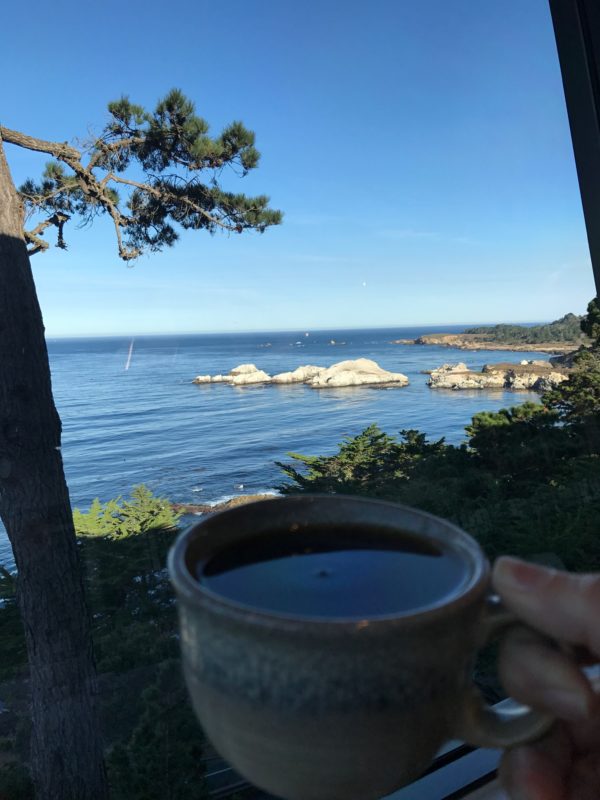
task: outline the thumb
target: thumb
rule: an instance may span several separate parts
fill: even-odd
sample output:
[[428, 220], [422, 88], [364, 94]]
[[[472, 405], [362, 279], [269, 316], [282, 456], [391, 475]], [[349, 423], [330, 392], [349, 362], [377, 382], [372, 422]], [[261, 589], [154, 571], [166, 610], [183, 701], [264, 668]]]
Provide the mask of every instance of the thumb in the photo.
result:
[[503, 556], [495, 563], [492, 578], [493, 587], [500, 595], [506, 606], [522, 620], [535, 629], [555, 639], [571, 644], [584, 646], [594, 655], [600, 658], [600, 574], [572, 574], [551, 569]]

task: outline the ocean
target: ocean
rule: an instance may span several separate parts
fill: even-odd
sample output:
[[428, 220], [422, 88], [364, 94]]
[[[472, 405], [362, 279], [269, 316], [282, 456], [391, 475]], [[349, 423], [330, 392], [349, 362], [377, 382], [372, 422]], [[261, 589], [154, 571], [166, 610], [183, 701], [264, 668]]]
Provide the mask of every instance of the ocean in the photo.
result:
[[[73, 505], [85, 509], [96, 496], [104, 501], [128, 493], [135, 484], [146, 483], [155, 493], [183, 503], [212, 503], [241, 494], [270, 492], [283, 476], [274, 461], [287, 459], [287, 453], [326, 454], [335, 452], [340, 441], [374, 423], [390, 434], [410, 427], [457, 444], [473, 414], [537, 399], [537, 395], [523, 392], [430, 390], [421, 371], [438, 367], [443, 363], [463, 361], [475, 369], [488, 362], [548, 357], [538, 353], [467, 352], [438, 347], [391, 344], [394, 339], [413, 338], [424, 333], [463, 331], [463, 326], [438, 327], [154, 336], [48, 340], [55, 400], [63, 423], [63, 457]], [[305, 364], [328, 366], [339, 361], [363, 357], [373, 359], [386, 369], [408, 375], [409, 387], [381, 389], [362, 387], [316, 390], [303, 385], [234, 387], [222, 384], [194, 385], [191, 380], [198, 374], [226, 373], [240, 363], [253, 363], [272, 375]], [[0, 531], [0, 564], [12, 566], [12, 553], [4, 531]]]

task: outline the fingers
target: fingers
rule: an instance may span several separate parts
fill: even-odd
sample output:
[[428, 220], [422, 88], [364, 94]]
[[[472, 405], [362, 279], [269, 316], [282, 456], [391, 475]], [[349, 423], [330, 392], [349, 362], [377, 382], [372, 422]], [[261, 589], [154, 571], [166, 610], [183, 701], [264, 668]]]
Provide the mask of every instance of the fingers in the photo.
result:
[[567, 796], [576, 800], [598, 800], [600, 783], [600, 753], [597, 751], [578, 759], [575, 764], [568, 782], [568, 791]]
[[572, 754], [569, 738], [562, 728], [558, 727], [541, 741], [532, 745], [522, 746], [506, 752], [502, 759], [499, 770], [500, 780], [512, 800], [566, 800], [568, 775]]
[[536, 629], [558, 640], [587, 647], [596, 657], [600, 659], [600, 574], [579, 575], [562, 572], [531, 564], [503, 556], [495, 563], [492, 580], [495, 590], [500, 594], [506, 606], [520, 618]]
[[[592, 744], [591, 736], [599, 730], [597, 720], [594, 727], [591, 723], [575, 726], [562, 723], [556, 726], [551, 733], [538, 742], [509, 750], [503, 756], [499, 770], [499, 777], [511, 800], [598, 800], [600, 783], [600, 743], [597, 738]], [[582, 750], [572, 741], [581, 727], [587, 728], [587, 746]]]
[[588, 680], [575, 664], [562, 653], [548, 644], [542, 637], [523, 627], [517, 627], [508, 631], [501, 643], [499, 663], [499, 673], [502, 684], [508, 693], [517, 700], [530, 706], [547, 711], [561, 719], [575, 721], [589, 718], [598, 707], [598, 700]]
[[[598, 767], [600, 770], [600, 715], [598, 715], [588, 720], [579, 722], [569, 726], [569, 731], [575, 750], [582, 755], [595, 755], [598, 760]], [[599, 771], [597, 784], [600, 788], [600, 773]]]

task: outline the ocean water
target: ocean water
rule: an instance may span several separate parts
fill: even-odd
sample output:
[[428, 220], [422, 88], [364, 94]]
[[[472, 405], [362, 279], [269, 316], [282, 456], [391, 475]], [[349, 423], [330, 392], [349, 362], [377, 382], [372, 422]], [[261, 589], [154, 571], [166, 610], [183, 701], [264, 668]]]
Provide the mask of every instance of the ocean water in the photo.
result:
[[[464, 361], [475, 369], [488, 362], [546, 357], [538, 353], [466, 352], [445, 348], [391, 344], [392, 340], [438, 331], [459, 332], [463, 327], [441, 327], [236, 334], [185, 335], [48, 340], [55, 400], [63, 422], [63, 457], [73, 505], [85, 509], [96, 496], [104, 501], [127, 493], [135, 484], [146, 483], [154, 492], [179, 502], [198, 503], [214, 502], [240, 494], [271, 491], [283, 475], [273, 462], [286, 459], [288, 451], [319, 455], [335, 452], [343, 437], [356, 435], [372, 422], [391, 434], [410, 427], [457, 444], [464, 436], [464, 428], [474, 413], [537, 399], [537, 395], [523, 392], [429, 390], [423, 370], [435, 368], [446, 362]], [[408, 375], [409, 387], [381, 389], [362, 387], [316, 390], [303, 385], [234, 387], [226, 385], [194, 385], [191, 380], [198, 374], [226, 373], [238, 364], [252, 362], [272, 375], [305, 364], [328, 366], [339, 361], [363, 357], [373, 359], [386, 369]], [[12, 565], [10, 546], [4, 532], [0, 530], [0, 563]]]

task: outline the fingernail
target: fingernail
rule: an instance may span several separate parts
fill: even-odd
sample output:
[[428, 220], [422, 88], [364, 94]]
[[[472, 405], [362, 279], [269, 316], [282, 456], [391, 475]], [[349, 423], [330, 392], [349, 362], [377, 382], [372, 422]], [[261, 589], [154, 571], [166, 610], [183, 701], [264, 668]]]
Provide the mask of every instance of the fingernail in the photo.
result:
[[562, 719], [569, 721], [577, 721], [587, 719], [590, 714], [590, 705], [587, 698], [579, 692], [556, 688], [548, 688], [542, 695], [543, 703], [553, 714]]
[[494, 577], [520, 591], [526, 591], [534, 589], [548, 580], [548, 569], [509, 557], [501, 557], [496, 563], [494, 569]]

